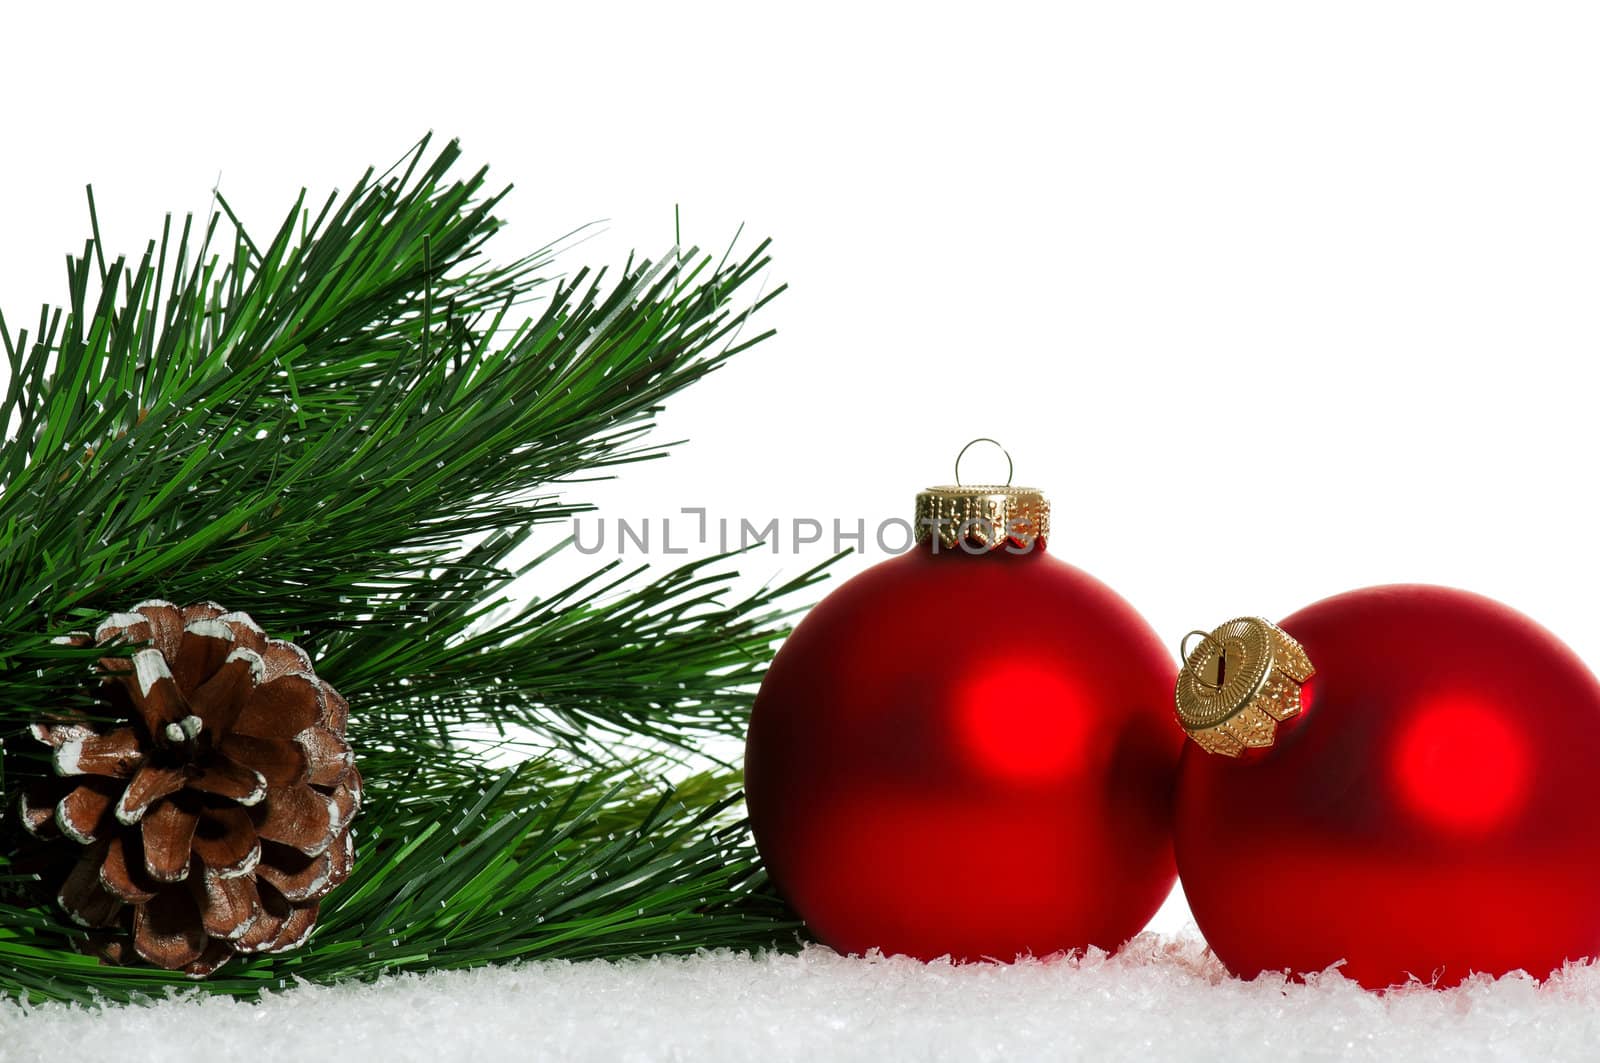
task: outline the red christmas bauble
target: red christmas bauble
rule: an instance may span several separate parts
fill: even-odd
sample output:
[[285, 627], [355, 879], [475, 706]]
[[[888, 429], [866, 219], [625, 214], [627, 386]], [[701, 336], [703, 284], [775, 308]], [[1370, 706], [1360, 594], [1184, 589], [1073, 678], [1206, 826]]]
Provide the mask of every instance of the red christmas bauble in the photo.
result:
[[[1266, 971], [1314, 972], [1343, 960], [1342, 973], [1373, 989], [1418, 979], [1445, 987], [1477, 971], [1496, 975], [1520, 969], [1542, 978], [1566, 961], [1600, 955], [1600, 821], [1589, 801], [1600, 760], [1600, 683], [1568, 647], [1526, 616], [1484, 597], [1442, 587], [1403, 585], [1353, 591], [1310, 605], [1277, 625], [1302, 647], [1314, 673], [1300, 690], [1302, 709], [1276, 726], [1265, 747], [1223, 757], [1192, 744], [1183, 753], [1176, 796], [1176, 847], [1181, 879], [1197, 924], [1217, 955], [1233, 973], [1247, 977]], [[1201, 657], [1229, 659], [1216, 645], [1196, 649], [1180, 679], [1180, 715], [1192, 669]]]
[[1175, 876], [1170, 837], [1170, 788], [1184, 737], [1169, 715], [1173, 660], [1150, 627], [1110, 587], [1045, 553], [1042, 538], [1026, 553], [921, 547], [857, 575], [820, 602], [788, 638], [763, 681], [750, 723], [745, 768], [749, 812], [756, 841], [775, 884], [820, 940], [843, 952], [1005, 960], [1095, 945], [1114, 949], [1142, 928], [1170, 892]]

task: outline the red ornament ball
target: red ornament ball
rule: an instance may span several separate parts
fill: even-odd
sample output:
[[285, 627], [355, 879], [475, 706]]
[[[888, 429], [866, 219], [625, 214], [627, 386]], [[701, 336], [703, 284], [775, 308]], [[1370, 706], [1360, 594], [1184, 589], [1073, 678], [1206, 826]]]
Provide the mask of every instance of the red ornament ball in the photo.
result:
[[1141, 930], [1169, 893], [1175, 877], [1170, 830], [1170, 796], [1184, 735], [1170, 717], [1173, 658], [1140, 616], [1105, 584], [1045, 553], [1041, 538], [1028, 553], [921, 547], [856, 575], [815, 607], [782, 647], [760, 689], [749, 730], [745, 783], [755, 839], [775, 884], [820, 940], [843, 952], [1002, 960], [1094, 945], [1113, 949]]
[[1190, 744], [1183, 754], [1176, 797], [1176, 847], [1181, 879], [1196, 922], [1219, 959], [1235, 974], [1248, 978], [1264, 971], [1315, 972], [1343, 960], [1342, 972], [1369, 989], [1416, 979], [1448, 987], [1475, 972], [1497, 975], [1521, 969], [1541, 978], [1565, 962], [1600, 955], [1600, 821], [1590, 800], [1600, 760], [1600, 683], [1567, 646], [1524, 615], [1482, 596], [1440, 587], [1405, 585], [1358, 590], [1315, 603], [1278, 625], [1301, 644], [1315, 671], [1302, 690], [1302, 712], [1278, 726], [1272, 745], [1231, 759]]

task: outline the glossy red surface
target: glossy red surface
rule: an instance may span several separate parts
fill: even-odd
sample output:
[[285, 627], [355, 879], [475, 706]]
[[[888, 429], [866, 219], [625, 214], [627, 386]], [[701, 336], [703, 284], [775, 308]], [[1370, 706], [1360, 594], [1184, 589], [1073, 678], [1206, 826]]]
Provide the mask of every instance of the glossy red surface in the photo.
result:
[[1542, 977], [1566, 960], [1600, 955], [1600, 822], [1590, 797], [1600, 768], [1600, 683], [1564, 644], [1525, 616], [1484, 597], [1436, 586], [1387, 586], [1351, 592], [1316, 603], [1280, 622], [1306, 649], [1317, 671], [1306, 688], [1310, 704], [1270, 748], [1233, 761], [1190, 745], [1184, 752], [1177, 793], [1176, 844], [1182, 881], [1197, 923], [1219, 958], [1236, 974], [1315, 971], [1344, 959], [1343, 973], [1374, 989], [1419, 978], [1451, 986], [1474, 971], [1495, 974], [1521, 969]]
[[1102, 583], [1037, 549], [1026, 555], [915, 551], [876, 565], [835, 590], [806, 617], [779, 652], [757, 698], [747, 743], [746, 786], [754, 834], [774, 882], [821, 940], [847, 953], [875, 948], [924, 958], [1003, 959], [1094, 945], [1113, 948], [1140, 930], [1166, 897], [1175, 878], [1170, 837], [1170, 789], [1183, 738], [1170, 707], [1176, 669], [1169, 651], [1127, 603]]

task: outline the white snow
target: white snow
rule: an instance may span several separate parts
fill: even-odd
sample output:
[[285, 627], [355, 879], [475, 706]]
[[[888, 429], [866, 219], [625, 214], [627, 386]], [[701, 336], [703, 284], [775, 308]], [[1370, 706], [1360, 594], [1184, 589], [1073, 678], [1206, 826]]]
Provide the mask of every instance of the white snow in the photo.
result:
[[184, 628], [185, 634], [192, 634], [199, 637], [215, 639], [230, 642], [235, 641], [235, 636], [231, 627], [217, 618], [201, 618], [189, 622]]
[[224, 664], [231, 663], [236, 660], [243, 660], [247, 661], [251, 670], [252, 682], [258, 684], [263, 681], [265, 673], [265, 664], [263, 658], [254, 650], [244, 647], [238, 647], [231, 651], [225, 659]]
[[721, 953], [626, 962], [545, 963], [386, 979], [378, 984], [291, 988], [253, 1004], [198, 996], [100, 1011], [62, 1006], [0, 1005], [0, 1057], [8, 1061], [115, 1058], [121, 1063], [188, 1058], [414, 1060], [860, 1060], [864, 1061], [1058, 1059], [1131, 1060], [1447, 1059], [1451, 1060], [1592, 1059], [1600, 1040], [1600, 968], [1573, 966], [1540, 985], [1525, 976], [1479, 981], [1445, 992], [1417, 987], [1378, 996], [1332, 973], [1300, 985], [1269, 977], [1248, 984], [1228, 977], [1190, 933], [1173, 937], [1141, 936], [1117, 955], [999, 965], [955, 966], [902, 959], [850, 959], [816, 947], [796, 956]]
[[108, 633], [114, 629], [125, 629], [148, 622], [146, 617], [136, 612], [114, 613], [106, 618], [98, 625], [94, 634], [94, 641], [98, 643], [106, 640]]
[[55, 773], [60, 776], [73, 776], [81, 774], [81, 756], [87, 735], [77, 735], [63, 742], [55, 751], [53, 758], [53, 765]]
[[142, 696], [148, 698], [154, 685], [162, 679], [172, 679], [172, 674], [165, 658], [158, 649], [145, 649], [133, 654], [136, 675]]

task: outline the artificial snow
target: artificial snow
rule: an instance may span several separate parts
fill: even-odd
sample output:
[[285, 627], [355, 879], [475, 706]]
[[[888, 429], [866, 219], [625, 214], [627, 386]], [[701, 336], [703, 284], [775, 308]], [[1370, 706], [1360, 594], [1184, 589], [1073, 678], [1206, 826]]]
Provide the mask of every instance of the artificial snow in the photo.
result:
[[1331, 972], [1303, 984], [1267, 977], [1246, 984], [1228, 976], [1192, 934], [1163, 938], [1147, 933], [1116, 954], [996, 965], [923, 964], [905, 958], [846, 958], [816, 946], [798, 955], [716, 953], [620, 962], [553, 962], [387, 979], [375, 984], [292, 987], [252, 1004], [192, 995], [141, 1006], [0, 1005], [0, 1060], [159, 1060], [212, 1059], [385, 1061], [390, 1060], [858, 1060], [862, 1061], [1060, 1059], [1129, 1060], [1447, 1059], [1451, 1061], [1600, 1057], [1600, 967], [1576, 965], [1539, 984], [1520, 976], [1473, 981], [1447, 992], [1418, 987], [1375, 995]]

